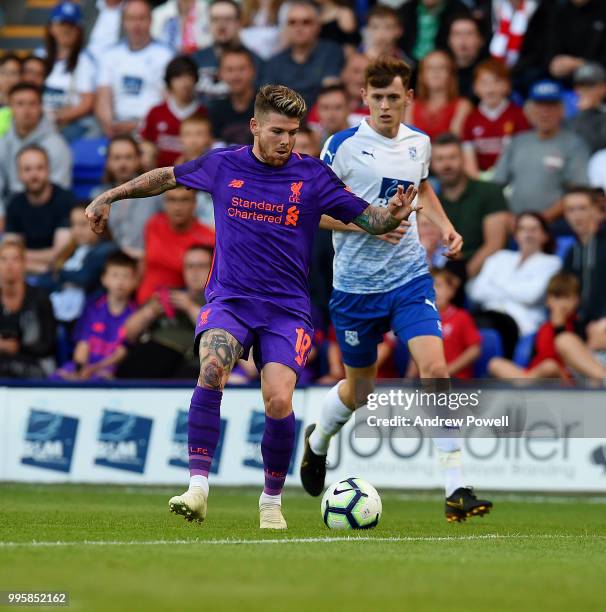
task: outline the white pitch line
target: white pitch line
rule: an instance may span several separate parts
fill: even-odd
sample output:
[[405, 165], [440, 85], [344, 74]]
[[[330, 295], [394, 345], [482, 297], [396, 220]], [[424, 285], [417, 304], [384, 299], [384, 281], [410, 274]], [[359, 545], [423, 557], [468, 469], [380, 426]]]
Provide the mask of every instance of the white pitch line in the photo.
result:
[[578, 535], [566, 534], [479, 534], [466, 536], [413, 536], [391, 537], [332, 537], [268, 539], [215, 539], [205, 540], [199, 539], [183, 540], [115, 541], [54, 541], [8, 542], [0, 542], [0, 548], [74, 547], [79, 546], [150, 546], [173, 545], [254, 545], [292, 544], [345, 543], [367, 542], [376, 543], [425, 542], [446, 542], [469, 541], [520, 539], [606, 539], [606, 535], [594, 534], [582, 534]]

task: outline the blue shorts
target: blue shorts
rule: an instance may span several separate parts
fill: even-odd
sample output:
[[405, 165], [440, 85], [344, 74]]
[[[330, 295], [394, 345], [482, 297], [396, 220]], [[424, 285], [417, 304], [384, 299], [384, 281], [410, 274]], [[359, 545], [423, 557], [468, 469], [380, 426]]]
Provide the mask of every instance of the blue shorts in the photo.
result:
[[377, 361], [377, 345], [382, 341], [383, 335], [392, 329], [400, 339], [406, 342], [415, 337], [427, 335], [442, 338], [441, 320], [435, 304], [435, 295], [432, 275], [426, 274], [412, 280], [407, 283], [388, 292], [372, 294], [353, 294], [334, 289], [330, 301], [330, 311], [344, 363], [351, 367], [368, 367]]

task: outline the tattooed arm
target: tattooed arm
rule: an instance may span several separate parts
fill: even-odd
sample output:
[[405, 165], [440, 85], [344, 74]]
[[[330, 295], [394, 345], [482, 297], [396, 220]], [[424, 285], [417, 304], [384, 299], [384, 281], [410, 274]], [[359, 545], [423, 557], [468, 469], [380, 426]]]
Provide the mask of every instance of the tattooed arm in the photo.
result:
[[175, 175], [172, 167], [166, 167], [153, 170], [143, 174], [130, 181], [104, 192], [92, 201], [85, 211], [93, 231], [100, 234], [104, 231], [108, 220], [111, 204], [117, 201], [130, 198], [141, 198], [158, 195], [177, 186]]
[[416, 189], [411, 185], [404, 194], [402, 185], [398, 185], [397, 192], [389, 201], [387, 207], [382, 207], [370, 205], [358, 216], [354, 218], [352, 222], [367, 232], [374, 235], [389, 233], [398, 228], [403, 220], [407, 220], [411, 213], [414, 211], [420, 210], [421, 206], [414, 206], [413, 202], [417, 194]]

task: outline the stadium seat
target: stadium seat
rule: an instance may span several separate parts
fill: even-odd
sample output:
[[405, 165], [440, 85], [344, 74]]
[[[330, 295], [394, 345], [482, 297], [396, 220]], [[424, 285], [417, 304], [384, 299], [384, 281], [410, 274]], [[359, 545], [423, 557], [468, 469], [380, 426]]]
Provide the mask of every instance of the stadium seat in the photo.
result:
[[104, 170], [108, 141], [105, 137], [95, 139], [83, 139], [77, 140], [71, 143], [71, 148], [74, 162], [73, 169], [73, 191], [77, 198], [82, 199], [89, 199], [91, 196], [91, 192], [101, 184], [102, 177]]
[[480, 356], [474, 365], [474, 377], [481, 378], [486, 376], [488, 363], [492, 357], [501, 357], [504, 355], [502, 339], [500, 335], [496, 330], [487, 328], [478, 329], [482, 339], [481, 347], [482, 351]]
[[513, 360], [515, 364], [521, 367], [527, 367], [531, 361], [534, 346], [535, 334], [529, 334], [519, 338], [514, 351]]

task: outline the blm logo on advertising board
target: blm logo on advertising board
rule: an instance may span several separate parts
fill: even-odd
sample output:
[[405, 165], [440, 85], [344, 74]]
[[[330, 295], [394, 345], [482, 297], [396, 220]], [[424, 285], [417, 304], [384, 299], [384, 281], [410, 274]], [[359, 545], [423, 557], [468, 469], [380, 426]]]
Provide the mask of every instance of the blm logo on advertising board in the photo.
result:
[[25, 435], [24, 451], [21, 460], [21, 464], [69, 473], [71, 468], [72, 459], [79, 421], [77, 418], [66, 416], [62, 414], [31, 409], [28, 420]]
[[103, 466], [143, 474], [145, 467], [152, 426], [152, 419], [136, 415], [109, 410], [104, 410], [102, 417], [97, 443], [97, 453], [94, 461], [95, 465]]
[[[264, 431], [265, 421], [265, 416], [264, 412], [258, 411], [252, 411], [250, 419], [246, 443], [246, 455], [243, 461], [243, 465], [263, 470], [263, 462], [261, 452], [261, 444]], [[298, 447], [299, 436], [302, 426], [302, 420], [295, 418], [295, 440], [294, 449]], [[295, 453], [293, 451], [287, 474], [292, 474], [294, 469]]]
[[[189, 468], [188, 443], [188, 412], [184, 410], [178, 410], [176, 417], [172, 437], [171, 452], [168, 464], [175, 467]], [[222, 450], [227, 424], [227, 419], [220, 418], [220, 433], [218, 442], [210, 469], [210, 473], [215, 474], [219, 473]]]

